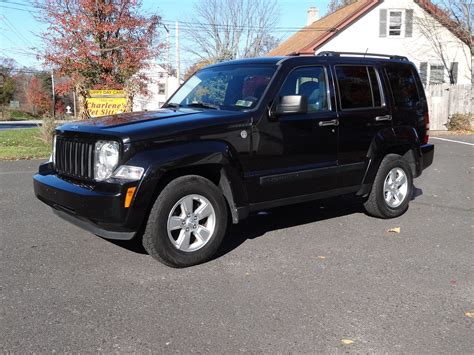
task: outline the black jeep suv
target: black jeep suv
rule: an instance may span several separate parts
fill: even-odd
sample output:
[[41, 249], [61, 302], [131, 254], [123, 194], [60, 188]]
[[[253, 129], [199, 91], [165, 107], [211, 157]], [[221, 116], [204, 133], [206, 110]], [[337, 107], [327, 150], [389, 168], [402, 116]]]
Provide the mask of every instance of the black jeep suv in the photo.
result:
[[42, 165], [33, 180], [36, 196], [51, 207], [57, 215], [103, 238], [130, 240], [138, 234], [150, 255], [170, 266], [185, 267], [211, 259], [224, 237], [229, 219], [236, 224], [253, 212], [278, 206], [351, 193], [363, 197], [368, 214], [382, 218], [398, 217], [407, 210], [413, 188], [413, 179], [432, 163], [434, 148], [428, 141], [429, 117], [423, 88], [415, 66], [403, 57], [363, 54], [326, 52], [316, 56], [277, 57], [231, 61], [206, 67], [188, 79], [159, 111], [123, 114], [67, 124], [57, 127], [51, 160]]

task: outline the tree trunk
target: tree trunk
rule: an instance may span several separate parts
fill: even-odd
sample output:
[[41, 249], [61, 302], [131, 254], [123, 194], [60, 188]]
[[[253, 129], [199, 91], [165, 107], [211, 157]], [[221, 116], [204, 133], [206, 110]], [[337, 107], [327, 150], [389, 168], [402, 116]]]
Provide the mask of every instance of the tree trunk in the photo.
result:
[[124, 90], [124, 92], [126, 99], [125, 109], [124, 112], [132, 112], [133, 108], [133, 99], [135, 94], [131, 88], [127, 87], [125, 87]]
[[90, 118], [90, 117], [87, 110], [87, 103], [86, 99], [88, 95], [87, 90], [82, 86], [78, 85], [77, 87], [76, 85], [76, 94], [78, 102], [77, 103], [77, 117], [81, 120], [85, 120]]

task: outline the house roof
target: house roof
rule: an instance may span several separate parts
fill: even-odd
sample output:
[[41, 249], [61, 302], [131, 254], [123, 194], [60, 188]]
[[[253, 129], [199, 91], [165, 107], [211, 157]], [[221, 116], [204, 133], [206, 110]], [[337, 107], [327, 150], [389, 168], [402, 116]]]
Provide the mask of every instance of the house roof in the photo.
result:
[[[341, 8], [336, 11], [305, 27], [300, 30], [283, 42], [277, 47], [268, 53], [268, 56], [281, 56], [293, 54], [313, 55], [316, 49], [328, 41], [366, 14], [384, 0], [359, 0], [351, 4]], [[431, 15], [455, 35], [464, 42], [469, 45], [469, 34], [458, 26], [447, 14], [429, 0], [415, 0], [413, 1]]]
[[359, 0], [354, 3], [341, 8], [336, 11], [305, 27], [300, 30], [283, 42], [277, 47], [268, 53], [269, 56], [277, 56], [293, 54], [314, 54], [315, 48], [326, 42], [334, 36], [340, 31], [344, 29], [364, 15], [381, 2], [380, 0]]

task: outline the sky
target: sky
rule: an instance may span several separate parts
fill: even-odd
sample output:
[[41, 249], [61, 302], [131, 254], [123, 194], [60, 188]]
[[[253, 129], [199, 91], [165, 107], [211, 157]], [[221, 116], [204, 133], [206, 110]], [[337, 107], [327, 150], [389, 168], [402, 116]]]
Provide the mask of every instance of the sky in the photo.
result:
[[[0, 56], [13, 58], [21, 66], [27, 67], [38, 70], [43, 69], [41, 61], [37, 59], [36, 51], [42, 47], [41, 35], [46, 29], [46, 25], [37, 21], [34, 15], [39, 11], [34, 6], [34, 0], [0, 0]], [[280, 16], [275, 35], [279, 39], [286, 39], [295, 31], [286, 29], [300, 28], [306, 26], [307, 12], [308, 8], [312, 6], [318, 7], [322, 16], [326, 13], [328, 0], [277, 0]], [[147, 0], [142, 0], [144, 11], [158, 14], [166, 24], [184, 21], [193, 22], [193, 5], [200, 0], [177, 0], [173, 1]], [[185, 34], [181, 30], [180, 37], [181, 72], [191, 65], [198, 59], [186, 54], [186, 47], [193, 45], [186, 38]], [[170, 61], [174, 64], [175, 56], [175, 29], [170, 27], [171, 39]], [[164, 29], [161, 35], [165, 38]]]

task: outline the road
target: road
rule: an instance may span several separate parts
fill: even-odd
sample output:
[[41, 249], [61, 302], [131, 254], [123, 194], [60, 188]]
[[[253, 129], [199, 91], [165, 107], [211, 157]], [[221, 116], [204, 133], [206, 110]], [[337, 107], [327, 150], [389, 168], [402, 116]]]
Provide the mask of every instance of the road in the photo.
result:
[[[205, 264], [186, 269], [172, 269], [154, 261], [138, 244], [131, 242], [113, 243], [87, 233], [59, 219], [33, 196], [31, 177], [37, 166], [37, 161], [0, 162], [0, 352], [111, 352], [222, 353], [253, 352], [278, 353], [295, 352], [340, 353], [344, 352], [471, 353], [474, 348], [473, 318], [466, 317], [466, 312], [474, 312], [473, 232], [474, 190], [474, 146], [433, 139], [436, 146], [435, 162], [415, 183], [418, 192], [406, 214], [394, 220], [373, 219], [365, 215], [355, 200], [344, 198], [281, 208], [253, 216], [240, 225], [232, 228], [217, 258]], [[474, 137], [441, 137], [474, 143]], [[393, 227], [400, 227], [400, 233], [386, 232]], [[342, 344], [343, 339], [354, 341], [349, 345]]]
[[24, 128], [32, 128], [41, 126], [42, 121], [40, 120], [30, 120], [26, 121], [0, 121], [0, 131], [2, 130], [6, 130]]

